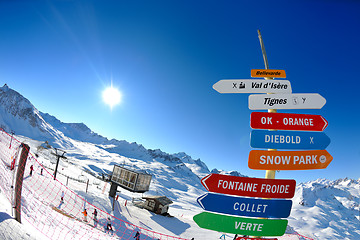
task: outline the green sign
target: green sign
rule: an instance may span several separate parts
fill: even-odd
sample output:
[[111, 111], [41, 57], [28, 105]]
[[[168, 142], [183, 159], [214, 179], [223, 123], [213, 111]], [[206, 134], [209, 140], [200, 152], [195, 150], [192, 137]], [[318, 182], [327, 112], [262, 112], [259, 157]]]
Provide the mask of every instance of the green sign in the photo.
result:
[[199, 227], [220, 232], [237, 234], [255, 236], [282, 236], [285, 232], [287, 225], [288, 221], [285, 219], [263, 219], [245, 218], [222, 215], [206, 212], [202, 212], [202, 213], [195, 215], [193, 219]]

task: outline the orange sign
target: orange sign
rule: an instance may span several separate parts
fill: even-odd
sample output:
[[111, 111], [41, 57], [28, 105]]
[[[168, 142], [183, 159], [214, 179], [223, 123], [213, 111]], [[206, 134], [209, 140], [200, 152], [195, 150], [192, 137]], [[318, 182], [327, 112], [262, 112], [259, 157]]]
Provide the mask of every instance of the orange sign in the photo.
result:
[[333, 158], [326, 150], [295, 151], [276, 151], [256, 150], [252, 150], [249, 155], [248, 166], [250, 169], [261, 170], [302, 170], [319, 169], [323, 169], [327, 167]]
[[279, 70], [261, 69], [252, 69], [251, 72], [251, 77], [260, 77], [277, 78], [286, 78], [286, 75], [285, 70]]

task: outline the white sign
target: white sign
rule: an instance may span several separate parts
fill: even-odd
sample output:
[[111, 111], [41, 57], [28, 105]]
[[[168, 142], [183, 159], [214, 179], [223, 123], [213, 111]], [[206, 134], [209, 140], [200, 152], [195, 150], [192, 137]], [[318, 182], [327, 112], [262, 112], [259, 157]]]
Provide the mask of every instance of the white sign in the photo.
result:
[[319, 94], [315, 93], [308, 94], [269, 94], [249, 95], [249, 109], [254, 110], [277, 109], [321, 109], [325, 105], [326, 99]]
[[214, 84], [213, 88], [220, 93], [292, 93], [290, 82], [287, 80], [271, 80], [249, 79], [231, 79], [229, 80], [221, 80]]

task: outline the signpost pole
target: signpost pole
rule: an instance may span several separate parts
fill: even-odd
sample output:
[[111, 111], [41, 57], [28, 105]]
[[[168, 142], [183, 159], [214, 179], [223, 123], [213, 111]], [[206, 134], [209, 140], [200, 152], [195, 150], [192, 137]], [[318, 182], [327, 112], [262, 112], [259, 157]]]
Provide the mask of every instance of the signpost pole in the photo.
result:
[[[265, 66], [265, 69], [269, 69], [269, 66], [267, 57], [266, 53], [265, 48], [261, 34], [259, 28], [258, 31], [258, 35], [261, 47], [263, 57]], [[265, 178], [268, 179], [275, 179], [275, 175], [276, 171], [272, 170], [266, 170], [266, 173]], [[271, 113], [275, 113], [278, 111], [275, 109], [268, 109], [268, 112]], [[276, 151], [276, 149], [269, 149], [269, 151]], [[266, 78], [265, 76], [265, 79], [273, 79], [271, 78]]]

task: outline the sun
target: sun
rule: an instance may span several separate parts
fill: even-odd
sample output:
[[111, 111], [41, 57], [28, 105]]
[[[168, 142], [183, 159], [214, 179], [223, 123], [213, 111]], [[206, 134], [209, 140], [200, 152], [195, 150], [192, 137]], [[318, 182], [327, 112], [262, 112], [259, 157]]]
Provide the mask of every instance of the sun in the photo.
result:
[[103, 102], [110, 106], [111, 109], [116, 105], [121, 103], [122, 95], [120, 91], [112, 86], [108, 87], [102, 92]]

